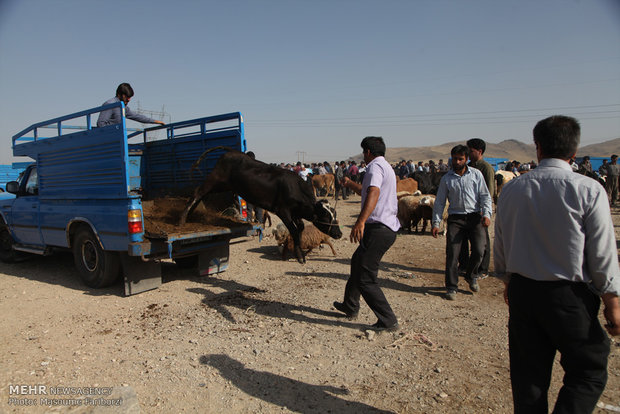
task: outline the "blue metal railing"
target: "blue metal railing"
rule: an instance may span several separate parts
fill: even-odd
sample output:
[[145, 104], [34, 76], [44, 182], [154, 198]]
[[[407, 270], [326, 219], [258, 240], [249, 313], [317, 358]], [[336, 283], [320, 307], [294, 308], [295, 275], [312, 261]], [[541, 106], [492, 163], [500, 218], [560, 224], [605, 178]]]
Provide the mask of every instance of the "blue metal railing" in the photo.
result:
[[[240, 130], [242, 137], [243, 135], [243, 116], [238, 112], [200, 118], [153, 127], [138, 131], [128, 135], [128, 139], [143, 134], [143, 141], [147, 143], [147, 135], [149, 132], [163, 129], [167, 130], [166, 138], [169, 139], [179, 138], [188, 135], [192, 135], [196, 133], [195, 131], [187, 132], [188, 127], [189, 128], [200, 126], [200, 134], [212, 133], [214, 132], [232, 130]], [[206, 125], [218, 122], [228, 121], [229, 120], [237, 120], [236, 125], [232, 125], [224, 127], [210, 128]]]
[[[34, 124], [13, 136], [12, 140], [14, 145], [16, 145], [16, 141], [37, 141], [39, 138], [38, 129], [49, 128], [54, 124], [59, 136], [63, 135], [63, 129], [76, 129], [76, 127], [72, 126], [63, 125], [63, 122], [76, 119], [77, 118], [86, 117], [86, 127], [79, 129], [92, 129], [93, 127], [91, 120], [92, 115], [97, 114], [100, 112], [118, 107], [120, 107], [124, 118], [124, 110], [125, 106], [123, 102], [120, 102], [111, 104], [89, 109], [49, 120]], [[32, 131], [33, 136], [24, 136]]]
[[[82, 111], [56, 118], [34, 124], [15, 135], [12, 138], [13, 146], [24, 141], [29, 142], [48, 137], [39, 137], [38, 129], [46, 129], [53, 128], [57, 130], [57, 136], [63, 136], [63, 130], [85, 129], [89, 130], [93, 129], [92, 116], [106, 110], [120, 107], [123, 118], [125, 117], [125, 106], [123, 102], [119, 102]], [[172, 139], [184, 136], [180, 131], [187, 131], [187, 128], [199, 126], [201, 135], [210, 132], [224, 131], [234, 129], [240, 130], [242, 136], [244, 136], [243, 116], [238, 112], [231, 113], [214, 116], [200, 118], [142, 129], [127, 129], [127, 131], [136, 131], [128, 135], [128, 139], [143, 134], [143, 141], [146, 142], [148, 133], [153, 131], [167, 129], [167, 139]], [[229, 120], [237, 120], [236, 125], [208, 129], [206, 125], [218, 122], [226, 121]], [[73, 119], [86, 117], [86, 127], [62, 124]], [[189, 135], [193, 134], [193, 131], [186, 134]], [[32, 132], [31, 136], [25, 135]]]

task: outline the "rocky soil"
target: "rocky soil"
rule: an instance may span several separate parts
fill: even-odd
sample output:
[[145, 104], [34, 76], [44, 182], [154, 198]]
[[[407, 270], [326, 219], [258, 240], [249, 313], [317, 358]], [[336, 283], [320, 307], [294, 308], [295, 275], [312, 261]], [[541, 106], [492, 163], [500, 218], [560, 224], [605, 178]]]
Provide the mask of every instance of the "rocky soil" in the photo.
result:
[[[162, 264], [165, 282], [159, 289], [124, 298], [121, 284], [100, 291], [87, 288], [79, 280], [70, 254], [38, 257], [14, 265], [0, 264], [0, 356], [0, 412], [136, 412], [137, 405], [89, 408], [68, 404], [52, 407], [9, 404], [10, 398], [35, 400], [42, 395], [15, 395], [13, 385], [56, 387], [107, 387], [132, 391], [142, 412], [263, 413], [282, 412], [327, 413], [393, 412], [397, 413], [512, 412], [507, 343], [507, 308], [502, 298], [503, 284], [492, 277], [480, 281], [481, 292], [472, 294], [463, 280], [456, 302], [443, 300], [443, 273], [445, 258], [445, 238], [434, 239], [429, 235], [402, 234], [386, 255], [380, 272], [381, 284], [400, 321], [400, 332], [373, 335], [364, 331], [376, 318], [364, 303], [357, 321], [342, 319], [332, 306], [333, 300], [341, 300], [355, 246], [344, 239], [335, 241], [336, 258], [327, 247], [311, 253], [305, 266], [291, 259], [283, 262], [272, 238], [248, 238], [232, 246], [228, 271], [203, 279], [169, 261]], [[616, 337], [609, 360], [609, 380], [597, 412], [609, 412], [609, 406], [620, 407], [620, 346]], [[361, 205], [357, 196], [336, 206], [346, 237]], [[556, 360], [550, 394], [552, 402], [561, 384], [562, 370]], [[620, 210], [612, 210], [617, 235], [620, 231]], [[47, 399], [77, 398], [73, 395], [46, 395]]]

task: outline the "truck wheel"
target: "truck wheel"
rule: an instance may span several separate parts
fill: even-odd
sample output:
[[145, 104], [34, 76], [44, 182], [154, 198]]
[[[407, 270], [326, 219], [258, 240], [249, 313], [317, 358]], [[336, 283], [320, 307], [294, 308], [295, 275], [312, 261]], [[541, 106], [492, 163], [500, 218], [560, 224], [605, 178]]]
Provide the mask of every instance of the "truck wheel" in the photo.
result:
[[93, 233], [89, 229], [81, 228], [77, 233], [73, 242], [73, 252], [75, 265], [84, 283], [88, 286], [94, 288], [101, 288], [106, 287], [114, 283], [120, 275], [120, 259], [118, 253], [104, 251]]
[[198, 257], [196, 254], [195, 256], [183, 257], [174, 259], [175, 263], [181, 268], [186, 269], [190, 269], [196, 267], [197, 267], [198, 261]]
[[14, 241], [9, 231], [5, 225], [1, 225], [0, 228], [0, 261], [7, 263], [13, 263], [17, 260], [18, 256], [18, 252], [13, 249]]

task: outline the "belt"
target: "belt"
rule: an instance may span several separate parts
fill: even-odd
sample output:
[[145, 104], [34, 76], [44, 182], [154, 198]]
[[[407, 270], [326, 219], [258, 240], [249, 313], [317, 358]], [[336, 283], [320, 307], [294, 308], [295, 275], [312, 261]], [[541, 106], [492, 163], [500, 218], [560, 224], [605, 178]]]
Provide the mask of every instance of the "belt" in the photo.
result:
[[380, 222], [374, 222], [368, 223], [369, 222], [365, 223], [365, 227], [384, 227], [389, 229], [390, 228], [386, 225]]
[[451, 214], [447, 217], [450, 218], [462, 219], [474, 217], [476, 216], [481, 217], [481, 214], [478, 212], [471, 212], [473, 213], [459, 214]]
[[538, 280], [534, 279], [515, 273], [511, 273], [511, 280], [515, 279], [526, 283], [537, 284], [544, 286], [548, 286], [552, 285], [555, 286], [568, 285], [578, 283], [586, 284], [583, 282], [574, 281], [566, 280], [552, 280], [554, 281], [546, 280]]

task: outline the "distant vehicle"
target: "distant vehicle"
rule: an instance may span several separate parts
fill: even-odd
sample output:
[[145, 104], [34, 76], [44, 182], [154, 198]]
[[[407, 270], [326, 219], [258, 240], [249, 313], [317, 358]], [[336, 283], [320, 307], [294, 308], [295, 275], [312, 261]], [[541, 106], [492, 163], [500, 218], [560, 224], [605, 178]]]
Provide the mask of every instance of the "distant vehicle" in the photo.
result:
[[506, 164], [509, 160], [506, 158], [502, 158], [484, 157], [485, 162], [486, 161], [494, 168], [495, 172], [504, 169]]
[[[184, 201], [191, 196], [198, 183], [213, 167], [223, 151], [213, 151], [192, 178], [190, 174], [191, 166], [207, 148], [223, 145], [241, 151], [246, 149], [243, 120], [241, 113], [231, 113], [169, 124], [130, 133], [126, 127], [124, 103], [118, 102], [35, 124], [13, 136], [13, 155], [29, 157], [35, 161], [26, 168], [20, 179], [6, 183], [7, 192], [0, 194], [0, 261], [11, 262], [23, 259], [24, 252], [45, 255], [57, 249], [69, 249], [73, 252], [75, 264], [85, 284], [96, 289], [110, 285], [123, 275], [126, 296], [155, 288], [161, 284], [160, 259], [173, 259], [178, 265], [195, 268], [201, 276], [225, 270], [228, 264], [229, 246], [231, 239], [259, 233], [261, 228], [246, 221], [245, 202], [231, 193], [215, 195], [206, 207], [230, 211], [231, 205], [237, 218], [221, 219], [215, 224], [193, 223], [191, 228], [157, 226], [155, 215], [162, 213], [157, 201], [178, 198]], [[101, 111], [120, 106], [123, 116], [121, 123], [100, 128], [94, 128], [90, 119]], [[85, 120], [87, 126], [77, 131], [64, 123]], [[166, 131], [166, 139], [150, 140], [151, 131]], [[50, 137], [40, 136], [50, 124], [57, 133]], [[137, 143], [128, 142], [133, 137], [139, 138]]]
[[6, 191], [6, 183], [17, 180], [21, 174], [24, 170], [30, 163], [15, 163], [10, 165], [0, 165], [0, 192]]

